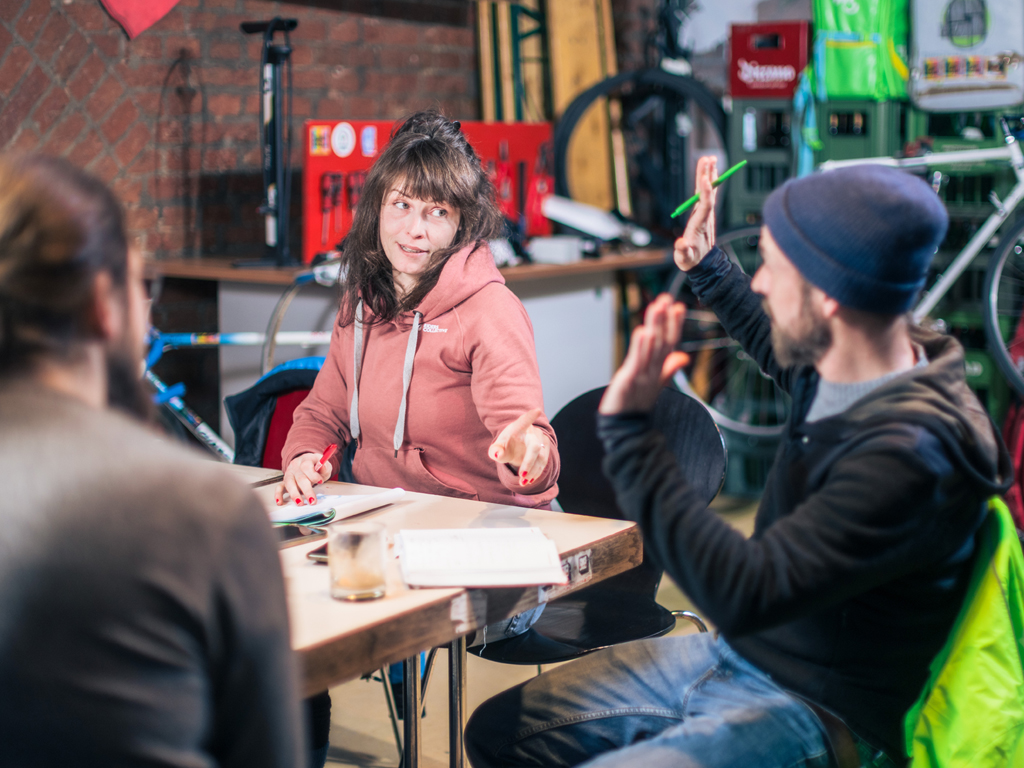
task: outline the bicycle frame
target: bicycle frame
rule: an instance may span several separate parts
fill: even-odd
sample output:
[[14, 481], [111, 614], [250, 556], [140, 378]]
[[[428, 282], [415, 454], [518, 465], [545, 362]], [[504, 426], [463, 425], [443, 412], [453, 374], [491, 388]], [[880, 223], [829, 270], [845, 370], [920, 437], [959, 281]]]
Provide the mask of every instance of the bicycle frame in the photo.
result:
[[163, 401], [171, 410], [175, 416], [198, 440], [206, 446], [221, 460], [227, 463], [234, 463], [235, 454], [231, 447], [194, 411], [185, 403], [179, 395], [171, 394], [171, 389], [148, 368], [145, 372], [145, 379], [156, 390], [158, 394], [165, 397]]
[[875, 164], [904, 169], [921, 168], [962, 163], [990, 162], [994, 161], [1009, 162], [1018, 180], [1005, 200], [1000, 201], [993, 190], [989, 199], [996, 208], [938, 280], [924, 295], [913, 311], [913, 321], [918, 324], [935, 307], [956, 280], [981, 251], [1024, 198], [1024, 153], [1004, 120], [1001, 120], [1007, 146], [999, 148], [934, 153], [919, 157], [898, 159], [885, 157], [840, 161], [826, 161], [819, 166], [819, 170], [825, 171], [865, 164]]
[[277, 332], [189, 333], [161, 333], [153, 328], [152, 346], [160, 351], [147, 362], [145, 380], [156, 390], [158, 401], [167, 406], [181, 424], [222, 461], [234, 463], [234, 450], [179, 396], [182, 390], [170, 387], [148, 368], [166, 351], [186, 347], [235, 346], [263, 346], [265, 354], [269, 343], [271, 351], [275, 345], [314, 347], [330, 344], [331, 332], [286, 332], [276, 331], [288, 303], [301, 286], [315, 282], [328, 287], [337, 284], [341, 277], [340, 261], [335, 259], [298, 274], [282, 296], [288, 299], [276, 307], [270, 326]]
[[[263, 346], [267, 339], [267, 334], [258, 332], [235, 332], [231, 333], [160, 333], [158, 339], [164, 350], [186, 347], [226, 346]], [[274, 337], [277, 345], [286, 346], [303, 346], [314, 347], [330, 344], [331, 331], [317, 331], [311, 332], [295, 331], [293, 332], [278, 332]]]
[[[146, 381], [155, 389], [163, 404], [167, 405], [177, 419], [202, 443], [222, 460], [228, 463], [234, 463], [234, 451], [197, 413], [188, 406], [180, 396], [171, 394], [170, 388], [147, 367], [145, 374]], [[185, 333], [157, 333], [154, 343], [159, 344], [162, 352], [184, 347], [237, 346], [263, 346], [267, 339], [267, 334], [258, 332], [208, 333], [193, 334]], [[318, 346], [329, 344], [331, 332], [278, 332], [275, 337], [277, 345]]]

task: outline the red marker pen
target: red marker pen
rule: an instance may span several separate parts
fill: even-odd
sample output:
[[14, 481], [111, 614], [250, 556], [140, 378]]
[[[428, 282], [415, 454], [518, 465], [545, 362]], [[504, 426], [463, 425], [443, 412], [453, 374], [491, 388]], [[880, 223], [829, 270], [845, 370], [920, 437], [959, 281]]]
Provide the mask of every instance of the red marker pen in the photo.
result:
[[325, 448], [319, 461], [315, 467], [315, 471], [319, 471], [322, 467], [334, 454], [337, 450], [338, 446], [336, 443], [332, 443]]

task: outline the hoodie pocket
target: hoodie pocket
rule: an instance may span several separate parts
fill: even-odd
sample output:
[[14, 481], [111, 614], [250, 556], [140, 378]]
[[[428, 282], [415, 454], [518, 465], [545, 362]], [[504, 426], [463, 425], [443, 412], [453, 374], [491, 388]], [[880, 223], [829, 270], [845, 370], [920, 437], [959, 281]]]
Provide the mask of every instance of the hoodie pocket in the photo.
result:
[[423, 450], [416, 448], [401, 448], [396, 458], [393, 449], [383, 448], [368, 448], [362, 445], [356, 453], [353, 470], [358, 482], [382, 487], [402, 487], [409, 491], [470, 500], [478, 500], [478, 495], [474, 492], [448, 485], [431, 474], [423, 462]]

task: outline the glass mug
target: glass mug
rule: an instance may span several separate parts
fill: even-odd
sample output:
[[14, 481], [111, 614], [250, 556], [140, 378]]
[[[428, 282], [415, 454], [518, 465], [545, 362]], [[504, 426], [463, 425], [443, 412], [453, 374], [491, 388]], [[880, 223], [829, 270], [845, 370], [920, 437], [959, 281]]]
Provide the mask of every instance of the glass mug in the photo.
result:
[[371, 522], [333, 524], [328, 530], [328, 560], [330, 575], [330, 591], [333, 598], [352, 601], [371, 600], [384, 596], [386, 583], [386, 533], [383, 525]]

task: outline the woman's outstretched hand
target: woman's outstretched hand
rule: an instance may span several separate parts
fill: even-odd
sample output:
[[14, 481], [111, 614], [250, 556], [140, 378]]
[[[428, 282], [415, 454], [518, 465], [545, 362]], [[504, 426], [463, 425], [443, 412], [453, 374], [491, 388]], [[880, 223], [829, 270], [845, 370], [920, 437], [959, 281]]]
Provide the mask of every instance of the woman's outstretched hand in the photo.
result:
[[647, 412], [653, 408], [661, 389], [678, 369], [688, 363], [689, 355], [674, 349], [679, 340], [685, 308], [681, 303], [674, 303], [669, 295], [661, 294], [647, 307], [644, 323], [633, 331], [628, 352], [622, 365], [609, 383], [598, 409], [600, 413], [609, 415], [627, 412]]
[[544, 472], [550, 458], [550, 444], [544, 433], [533, 424], [542, 413], [542, 409], [537, 408], [526, 412], [505, 427], [487, 450], [489, 456], [494, 462], [508, 464], [516, 471], [520, 486], [528, 486], [535, 482]]

